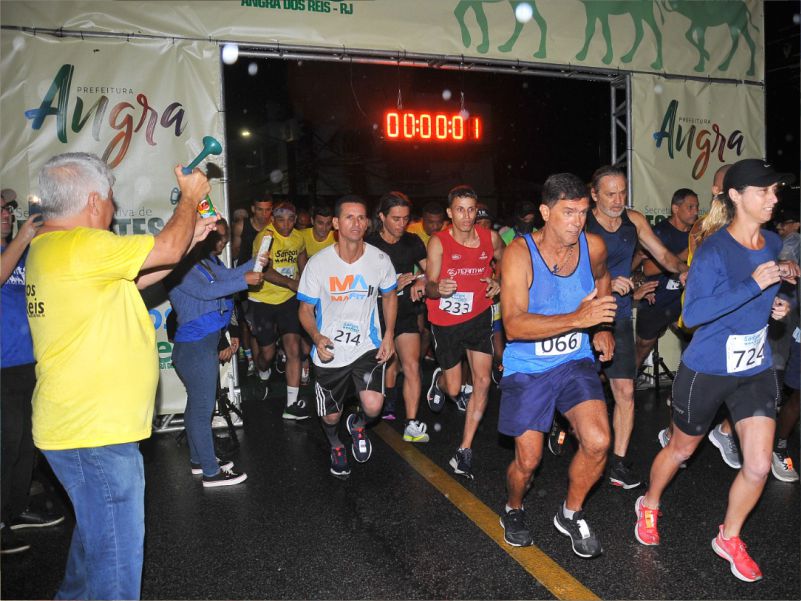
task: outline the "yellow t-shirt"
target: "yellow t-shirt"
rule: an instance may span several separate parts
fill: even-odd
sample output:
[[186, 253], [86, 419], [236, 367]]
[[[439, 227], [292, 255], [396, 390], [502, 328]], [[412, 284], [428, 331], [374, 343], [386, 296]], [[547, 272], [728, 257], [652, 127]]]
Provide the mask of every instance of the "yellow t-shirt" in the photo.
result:
[[34, 345], [37, 382], [33, 398], [33, 438], [38, 449], [57, 450], [102, 446], [138, 441], [150, 437], [159, 366], [154, 327], [134, 280], [154, 244], [154, 236], [142, 235], [120, 237], [108, 231], [81, 227], [70, 230], [45, 233], [32, 240], [26, 266], [27, 311]]
[[422, 220], [418, 221], [412, 222], [406, 227], [407, 232], [411, 233], [418, 236], [422, 240], [424, 245], [427, 246], [430, 236], [424, 229]]
[[335, 237], [334, 230], [331, 230], [326, 238], [321, 242], [317, 241], [313, 233], [313, 228], [307, 228], [299, 231], [303, 238], [307, 255], [309, 258], [321, 250], [335, 243]]
[[[281, 274], [292, 279], [298, 280], [300, 276], [298, 266], [298, 255], [305, 250], [304, 238], [298, 230], [293, 229], [288, 237], [281, 236], [272, 224], [262, 229], [257, 235], [253, 244], [253, 256], [257, 256], [263, 237], [267, 234], [271, 235], [273, 239], [270, 254], [272, 261], [271, 267]], [[248, 295], [248, 299], [274, 305], [280, 304], [295, 296], [295, 292], [288, 288], [270, 283], [265, 281], [259, 289], [255, 291], [251, 289]]]

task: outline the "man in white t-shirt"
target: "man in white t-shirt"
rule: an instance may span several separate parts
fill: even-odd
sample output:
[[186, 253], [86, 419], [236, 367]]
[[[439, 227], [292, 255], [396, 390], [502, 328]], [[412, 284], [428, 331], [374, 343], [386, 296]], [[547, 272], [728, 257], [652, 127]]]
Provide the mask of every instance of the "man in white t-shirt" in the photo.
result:
[[[380, 414], [383, 402], [383, 366], [394, 354], [394, 332], [397, 309], [397, 276], [390, 259], [385, 253], [363, 241], [369, 222], [365, 201], [355, 196], [345, 196], [336, 202], [333, 223], [339, 234], [337, 242], [314, 255], [308, 262], [298, 285], [299, 315], [301, 324], [313, 340], [312, 356], [317, 408], [327, 438], [331, 446], [331, 474], [339, 478], [347, 478], [350, 473], [346, 450], [339, 438], [338, 431], [346, 397], [355, 390], [360, 400], [360, 409], [346, 418], [347, 429], [353, 440], [352, 451], [355, 461], [362, 463], [369, 459], [372, 451], [371, 443], [365, 432], [366, 425]], [[378, 293], [381, 293], [385, 330], [382, 335], [377, 308]]]

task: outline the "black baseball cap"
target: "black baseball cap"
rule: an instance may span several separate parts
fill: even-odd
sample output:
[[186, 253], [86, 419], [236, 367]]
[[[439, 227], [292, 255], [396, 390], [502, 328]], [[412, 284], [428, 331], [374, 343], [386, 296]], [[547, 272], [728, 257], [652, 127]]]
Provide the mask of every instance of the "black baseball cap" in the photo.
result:
[[537, 211], [537, 205], [531, 201], [523, 200], [525, 201], [520, 201], [515, 204], [515, 216], [520, 219], [524, 218], [528, 214], [532, 214], [536, 215]]
[[747, 186], [766, 187], [777, 183], [783, 185], [792, 184], [795, 180], [795, 176], [790, 173], [777, 173], [770, 164], [760, 159], [744, 159], [733, 164], [724, 177], [723, 186], [724, 192], [732, 188], [738, 189]]
[[477, 209], [476, 214], [476, 221], [484, 219], [488, 219], [492, 221], [492, 217], [487, 209], [482, 207], [482, 208]]

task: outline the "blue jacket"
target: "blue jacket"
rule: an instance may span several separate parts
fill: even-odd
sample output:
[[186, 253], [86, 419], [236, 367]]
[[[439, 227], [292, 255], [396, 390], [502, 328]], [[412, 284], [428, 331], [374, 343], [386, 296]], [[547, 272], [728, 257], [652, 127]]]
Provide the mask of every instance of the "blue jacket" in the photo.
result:
[[[204, 258], [196, 262], [190, 260], [182, 262], [170, 276], [172, 285], [168, 294], [173, 309], [176, 313], [178, 326], [176, 341], [189, 341], [220, 330], [229, 323], [233, 303], [229, 297], [235, 292], [246, 289], [248, 285], [244, 276], [246, 272], [254, 270], [255, 258], [236, 268], [228, 268], [215, 256]], [[193, 330], [194, 335], [187, 339], [185, 334]]]

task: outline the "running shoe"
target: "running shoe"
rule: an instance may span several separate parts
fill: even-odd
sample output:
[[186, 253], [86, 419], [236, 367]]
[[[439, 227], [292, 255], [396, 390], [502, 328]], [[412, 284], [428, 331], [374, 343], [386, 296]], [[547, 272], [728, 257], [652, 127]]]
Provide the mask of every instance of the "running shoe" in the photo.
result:
[[409, 420], [405, 428], [403, 436], [403, 440], [409, 442], [424, 443], [429, 441], [429, 436], [427, 433], [427, 426], [425, 423], [418, 420]]
[[567, 431], [563, 429], [560, 425], [557, 417], [555, 415], [548, 438], [548, 448], [553, 455], [558, 456], [562, 455], [564, 448], [564, 444], [567, 438]]
[[459, 448], [449, 462], [449, 463], [455, 474], [463, 476], [468, 479], [475, 479], [471, 469], [472, 459], [472, 450], [469, 448]]
[[347, 429], [353, 440], [352, 447], [353, 458], [359, 463], [363, 463], [369, 460], [372, 452], [372, 446], [370, 441], [365, 432], [365, 426], [357, 427], [354, 424], [357, 418], [356, 414], [350, 414], [346, 421]]
[[[190, 462], [191, 473], [194, 475], [202, 475], [203, 471], [200, 463]], [[221, 470], [226, 469], [231, 469], [234, 465], [232, 461], [223, 461], [217, 457], [216, 460], [218, 465]]]
[[554, 525], [559, 532], [571, 538], [572, 548], [575, 554], [583, 558], [593, 558], [599, 556], [603, 551], [601, 544], [584, 517], [584, 511], [578, 511], [574, 513], [573, 519], [569, 519], [564, 516], [561, 506], [557, 511], [553, 521]]
[[285, 408], [281, 418], [288, 420], [292, 420], [299, 421], [307, 419], [311, 417], [308, 412], [306, 400], [302, 399], [298, 399], [295, 403]]
[[657, 509], [653, 509], [649, 508], [644, 505], [644, 496], [640, 496], [635, 503], [635, 512], [637, 516], [637, 520], [635, 528], [635, 537], [642, 545], [654, 546], [660, 544], [660, 538], [657, 527], [658, 518], [662, 513]]
[[740, 469], [742, 466], [739, 451], [733, 434], [727, 434], [722, 431], [720, 424], [708, 433], [708, 438], [719, 450], [722, 458], [727, 465], [734, 469]]
[[738, 537], [732, 537], [729, 539], [723, 539], [723, 525], [720, 525], [718, 535], [713, 539], [711, 544], [713, 549], [717, 555], [729, 561], [732, 574], [739, 579], [746, 582], [752, 582], [762, 579], [762, 574], [760, 568], [754, 561], [747, 552], [745, 543]]
[[470, 400], [471, 394], [468, 394], [462, 391], [460, 391], [455, 400], [456, 408], [461, 412], [466, 412], [466, 410]]
[[772, 457], [771, 470], [774, 477], [783, 482], [794, 482], [799, 480], [799, 475], [795, 468], [794, 468], [792, 459], [787, 454], [786, 449], [772, 452]]
[[230, 486], [239, 484], [247, 479], [247, 474], [243, 472], [238, 472], [233, 469], [233, 466], [228, 468], [221, 468], [219, 472], [213, 476], [202, 476], [202, 483], [204, 487], [217, 487]]
[[344, 479], [348, 477], [351, 472], [349, 467], [346, 453], [344, 447], [331, 448], [331, 460], [330, 473], [337, 478]]
[[[669, 428], [664, 429], [659, 431], [658, 436], [658, 441], [662, 448], [665, 448], [669, 442], [670, 438]], [[684, 462], [682, 462], [679, 467], [683, 469], [687, 467], [687, 464]]]
[[427, 401], [432, 412], [437, 413], [441, 412], [445, 403], [445, 395], [438, 385], [437, 380], [441, 372], [441, 368], [437, 367], [434, 371], [432, 377], [431, 384], [427, 393]]
[[26, 543], [16, 536], [12, 530], [4, 525], [0, 526], [0, 554], [14, 554], [26, 551], [30, 549], [30, 544]]
[[621, 487], [626, 490], [632, 489], [640, 486], [641, 480], [637, 473], [633, 470], [630, 464], [613, 460], [609, 473], [609, 479], [611, 484], [615, 486]]
[[389, 421], [393, 421], [396, 419], [395, 404], [395, 400], [385, 397], [382, 412], [382, 419]]
[[58, 525], [65, 521], [65, 515], [47, 511], [35, 511], [28, 508], [11, 520], [9, 526], [11, 530], [15, 530], [33, 528], [43, 528]]
[[504, 531], [504, 539], [506, 543], [512, 546], [519, 547], [529, 546], [533, 544], [533, 540], [530, 532], [525, 523], [525, 510], [522, 508], [518, 509], [512, 509], [504, 513], [500, 518], [500, 523]]

